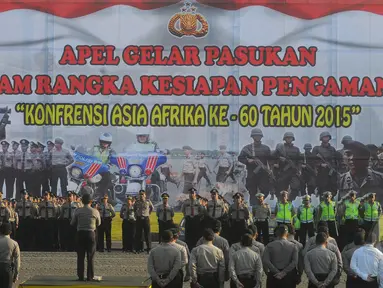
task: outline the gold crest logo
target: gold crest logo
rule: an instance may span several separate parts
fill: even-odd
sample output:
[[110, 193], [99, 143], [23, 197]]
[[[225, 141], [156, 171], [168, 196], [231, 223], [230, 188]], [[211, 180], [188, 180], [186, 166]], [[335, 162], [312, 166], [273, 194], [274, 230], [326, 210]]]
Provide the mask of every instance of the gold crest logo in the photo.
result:
[[170, 18], [168, 25], [168, 31], [173, 35], [179, 38], [186, 36], [192, 36], [196, 38], [200, 38], [204, 37], [208, 34], [209, 26], [206, 18], [202, 15], [196, 12], [197, 8], [189, 1], [185, 1], [180, 13], [177, 13]]

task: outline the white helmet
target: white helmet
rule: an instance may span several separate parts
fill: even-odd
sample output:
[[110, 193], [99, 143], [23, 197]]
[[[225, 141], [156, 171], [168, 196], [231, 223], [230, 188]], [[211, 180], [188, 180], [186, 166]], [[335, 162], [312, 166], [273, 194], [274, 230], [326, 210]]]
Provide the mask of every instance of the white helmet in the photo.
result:
[[140, 135], [145, 136], [143, 135], [147, 136], [150, 136], [150, 131], [151, 133], [150, 129], [151, 130], [149, 126], [145, 127], [141, 127], [137, 129], [136, 136], [142, 136]]
[[112, 143], [112, 135], [109, 133], [101, 133], [100, 138], [99, 136], [99, 141]]

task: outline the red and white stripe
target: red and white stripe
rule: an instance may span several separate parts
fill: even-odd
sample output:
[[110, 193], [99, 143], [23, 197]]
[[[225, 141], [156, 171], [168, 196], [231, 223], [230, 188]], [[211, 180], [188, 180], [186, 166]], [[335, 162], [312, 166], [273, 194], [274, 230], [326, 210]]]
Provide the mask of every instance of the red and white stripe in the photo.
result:
[[101, 164], [94, 163], [92, 164], [91, 164], [85, 174], [85, 177], [88, 178], [92, 178], [97, 172], [101, 166]]
[[121, 169], [125, 169], [125, 171], [127, 167], [127, 163], [125, 158], [123, 157], [117, 157], [117, 159], [118, 167]]
[[158, 156], [149, 156], [147, 161], [146, 164], [145, 171], [148, 170], [150, 170], [152, 172], [154, 171], [158, 160]]

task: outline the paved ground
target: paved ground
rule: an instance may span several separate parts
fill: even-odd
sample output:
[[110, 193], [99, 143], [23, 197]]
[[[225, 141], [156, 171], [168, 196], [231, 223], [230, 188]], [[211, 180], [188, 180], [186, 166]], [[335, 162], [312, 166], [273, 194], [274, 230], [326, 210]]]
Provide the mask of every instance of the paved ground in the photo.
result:
[[[20, 277], [20, 281], [24, 281], [35, 275], [61, 275], [69, 276], [73, 275], [74, 279], [76, 279], [76, 254], [68, 252], [63, 253], [59, 252], [54, 253], [36, 252], [22, 252], [22, 267]], [[110, 253], [97, 253], [95, 259], [95, 274], [102, 276], [122, 276], [126, 275], [135, 276], [139, 276], [146, 275], [147, 254], [143, 254], [139, 255], [123, 253], [119, 251], [113, 251]], [[300, 288], [307, 287], [307, 280], [304, 276], [303, 282], [297, 287]], [[342, 283], [337, 286], [341, 288], [345, 287], [343, 276]], [[227, 282], [224, 288], [229, 288], [229, 284]], [[262, 285], [265, 288], [265, 278]], [[189, 287], [189, 284], [185, 284], [184, 287]]]

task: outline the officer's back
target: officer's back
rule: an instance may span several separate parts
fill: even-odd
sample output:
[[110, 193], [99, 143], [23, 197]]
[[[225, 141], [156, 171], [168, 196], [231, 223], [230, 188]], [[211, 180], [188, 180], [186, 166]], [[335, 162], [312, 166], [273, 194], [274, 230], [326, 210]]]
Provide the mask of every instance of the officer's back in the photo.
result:
[[20, 250], [18, 245], [16, 241], [12, 240], [9, 236], [12, 230], [10, 223], [3, 223], [0, 229], [0, 287], [5, 288], [12, 288], [12, 284], [18, 279], [18, 275], [20, 270]]

